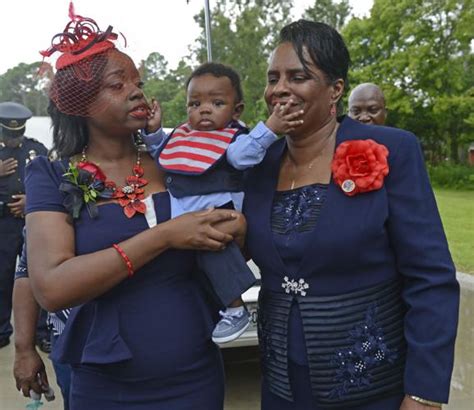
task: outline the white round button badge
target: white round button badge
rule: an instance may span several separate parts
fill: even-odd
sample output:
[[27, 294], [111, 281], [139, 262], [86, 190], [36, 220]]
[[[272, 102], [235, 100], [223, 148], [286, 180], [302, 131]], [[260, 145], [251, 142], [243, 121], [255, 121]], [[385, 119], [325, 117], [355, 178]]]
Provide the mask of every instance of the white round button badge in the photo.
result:
[[353, 180], [349, 179], [342, 181], [341, 187], [344, 192], [349, 193], [353, 191], [356, 187], [355, 183]]

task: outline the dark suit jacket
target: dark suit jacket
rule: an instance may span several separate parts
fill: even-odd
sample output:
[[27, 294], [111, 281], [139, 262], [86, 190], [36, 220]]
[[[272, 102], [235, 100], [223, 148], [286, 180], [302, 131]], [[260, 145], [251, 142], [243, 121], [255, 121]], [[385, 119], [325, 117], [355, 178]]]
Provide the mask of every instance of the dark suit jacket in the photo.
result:
[[458, 318], [459, 288], [455, 275], [455, 270], [425, 167], [419, 142], [413, 134], [394, 128], [364, 125], [346, 117], [342, 121], [337, 134], [336, 146], [345, 141], [371, 138], [389, 149], [388, 159], [390, 170], [381, 189], [349, 197], [331, 180], [326, 200], [313, 233], [314, 237], [297, 272], [288, 272], [272, 241], [271, 220], [272, 201], [278, 178], [281, 158], [286, 149], [285, 138], [271, 146], [263, 162], [247, 173], [244, 209], [248, 224], [247, 246], [251, 256], [262, 271], [262, 288], [282, 292], [283, 277], [302, 278], [309, 284], [308, 295], [335, 295], [366, 288], [391, 279], [401, 278], [403, 282], [402, 297], [406, 305], [405, 326], [404, 331], [407, 344], [407, 352], [404, 382], [405, 393], [441, 402], [447, 402], [453, 365], [454, 345]]

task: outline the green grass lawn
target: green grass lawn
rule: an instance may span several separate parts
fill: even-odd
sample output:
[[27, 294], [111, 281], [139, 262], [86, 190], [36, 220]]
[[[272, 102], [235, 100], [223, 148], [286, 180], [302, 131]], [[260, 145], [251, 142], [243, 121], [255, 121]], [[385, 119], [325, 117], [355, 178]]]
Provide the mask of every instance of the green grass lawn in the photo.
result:
[[437, 188], [435, 192], [436, 197], [441, 216], [448, 240], [451, 253], [458, 271], [474, 274], [474, 191], [455, 191]]

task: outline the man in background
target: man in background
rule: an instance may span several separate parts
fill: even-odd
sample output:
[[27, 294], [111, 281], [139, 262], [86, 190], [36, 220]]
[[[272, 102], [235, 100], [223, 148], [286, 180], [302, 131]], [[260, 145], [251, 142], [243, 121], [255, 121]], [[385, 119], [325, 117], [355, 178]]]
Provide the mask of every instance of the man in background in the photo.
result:
[[[25, 201], [24, 180], [26, 164], [38, 155], [47, 155], [47, 150], [45, 146], [36, 140], [24, 136], [26, 121], [32, 116], [32, 112], [24, 105], [12, 102], [0, 102], [0, 109], [0, 348], [8, 345], [13, 330], [10, 322], [12, 305], [12, 294], [16, 262], [22, 248], [23, 240], [22, 231], [24, 224]], [[37, 334], [39, 348], [46, 351], [50, 349], [49, 334], [45, 321], [47, 315], [43, 312]]]
[[384, 125], [387, 117], [387, 112], [384, 95], [380, 87], [372, 83], [364, 83], [355, 87], [349, 95], [349, 117], [362, 123], [376, 125]]

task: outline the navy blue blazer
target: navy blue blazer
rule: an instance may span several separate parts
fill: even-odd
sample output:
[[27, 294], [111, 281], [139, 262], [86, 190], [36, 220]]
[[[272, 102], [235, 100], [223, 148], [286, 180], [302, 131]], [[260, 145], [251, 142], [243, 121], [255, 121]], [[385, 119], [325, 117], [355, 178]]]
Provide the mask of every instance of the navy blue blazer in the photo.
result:
[[396, 128], [363, 125], [347, 117], [342, 120], [336, 136], [336, 146], [347, 140], [372, 139], [388, 148], [389, 172], [381, 189], [349, 197], [331, 180], [326, 199], [313, 233], [313, 240], [302, 259], [298, 272], [288, 272], [272, 241], [271, 218], [272, 201], [277, 184], [282, 155], [286, 149], [286, 140], [282, 139], [271, 146], [263, 162], [246, 173], [244, 212], [248, 222], [247, 245], [250, 255], [262, 271], [262, 288], [283, 293], [282, 283], [285, 276], [297, 280], [302, 277], [309, 286], [308, 295], [321, 296], [341, 294], [367, 288], [399, 277], [403, 282], [402, 298], [406, 306], [404, 331], [407, 345], [404, 385], [405, 393], [440, 402], [447, 402], [453, 365], [454, 347], [458, 319], [459, 289], [452, 260], [424, 163], [419, 142], [413, 134]]

